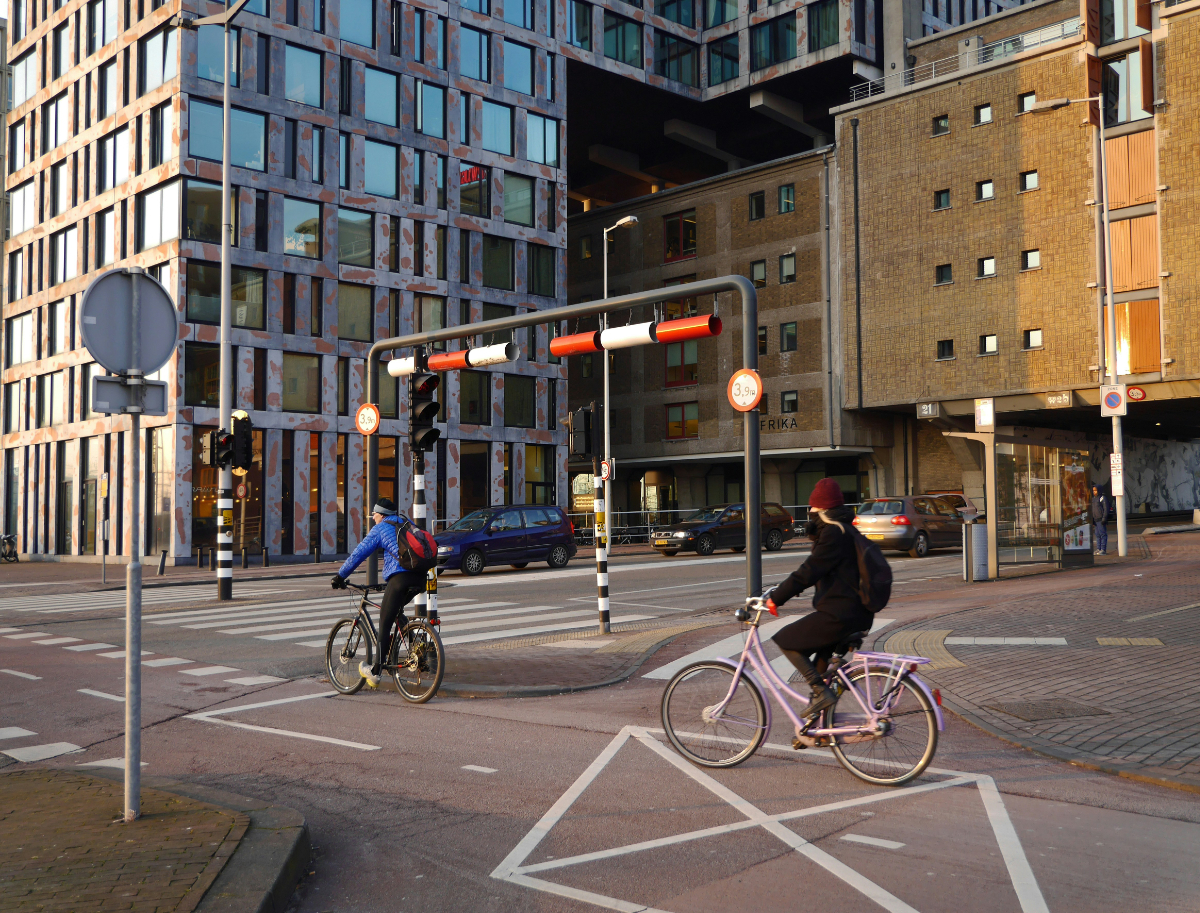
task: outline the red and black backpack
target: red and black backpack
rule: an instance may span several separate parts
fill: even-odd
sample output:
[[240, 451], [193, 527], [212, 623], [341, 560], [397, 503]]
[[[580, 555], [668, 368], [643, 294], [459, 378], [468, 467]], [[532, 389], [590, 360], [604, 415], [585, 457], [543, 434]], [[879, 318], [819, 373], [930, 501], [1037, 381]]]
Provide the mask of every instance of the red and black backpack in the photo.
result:
[[432, 535], [427, 531], [418, 527], [408, 519], [403, 519], [397, 526], [397, 543], [399, 563], [405, 570], [425, 572], [437, 565], [437, 545]]

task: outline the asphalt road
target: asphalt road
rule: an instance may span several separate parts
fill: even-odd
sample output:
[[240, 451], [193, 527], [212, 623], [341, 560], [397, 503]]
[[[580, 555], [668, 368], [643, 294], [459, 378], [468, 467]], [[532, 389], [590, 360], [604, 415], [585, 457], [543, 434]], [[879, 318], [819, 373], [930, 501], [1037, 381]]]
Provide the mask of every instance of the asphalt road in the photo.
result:
[[[1200, 799], [1048, 761], [1004, 744], [949, 716], [933, 769], [905, 791], [865, 786], [818, 750], [798, 753], [788, 748], [789, 732], [777, 724], [767, 747], [737, 769], [701, 772], [667, 749], [657, 726], [663, 682], [653, 671], [737, 630], [710, 629], [684, 636], [656, 653], [634, 677], [617, 687], [543, 699], [456, 700], [441, 697], [422, 707], [408, 706], [393, 692], [337, 696], [319, 680], [320, 650], [301, 645], [311, 634], [263, 641], [262, 636], [293, 633], [294, 616], [330, 593], [322, 580], [266, 580], [239, 586], [238, 613], [207, 628], [176, 613], [215, 610], [194, 595], [146, 605], [143, 756], [147, 772], [204, 782], [299, 809], [308, 818], [318, 850], [294, 903], [295, 911], [1194, 911], [1200, 903]], [[69, 767], [120, 761], [124, 704], [121, 606], [49, 586], [33, 602], [0, 602], [0, 750], [76, 745], [81, 750], [37, 762]], [[494, 619], [543, 619], [516, 625], [575, 624], [575, 604], [594, 612], [594, 579], [583, 562], [562, 571], [498, 572], [473, 581], [446, 576], [442, 616], [449, 631], [457, 612], [463, 636], [497, 630], [481, 625]], [[735, 560], [623, 558], [613, 562], [614, 616], [684, 614], [738, 603], [745, 585]], [[954, 554], [894, 561], [898, 593], [952, 582], [960, 560]], [[801, 557], [799, 550], [763, 557], [767, 582], [786, 573]], [[247, 632], [240, 628], [284, 624], [284, 631]], [[284, 622], [252, 614], [272, 605]], [[913, 607], [883, 613], [900, 621]]]

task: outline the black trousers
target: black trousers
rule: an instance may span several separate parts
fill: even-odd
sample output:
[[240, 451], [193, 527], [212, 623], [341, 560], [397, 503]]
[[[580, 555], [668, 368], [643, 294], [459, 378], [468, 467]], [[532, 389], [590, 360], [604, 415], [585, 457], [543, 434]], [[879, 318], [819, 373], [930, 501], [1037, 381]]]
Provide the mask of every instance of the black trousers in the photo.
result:
[[403, 607], [425, 588], [426, 575], [422, 571], [401, 571], [388, 578], [382, 599], [379, 623], [380, 655], [375, 658], [374, 669], [377, 672], [381, 664], [388, 655], [391, 641], [391, 630], [398, 617], [402, 617]]
[[811, 658], [814, 654], [819, 658], [828, 659], [832, 654], [832, 648], [848, 635], [870, 629], [872, 622], [871, 616], [864, 612], [863, 616], [845, 621], [823, 611], [815, 611], [783, 628], [774, 635], [773, 641], [782, 650], [794, 651]]

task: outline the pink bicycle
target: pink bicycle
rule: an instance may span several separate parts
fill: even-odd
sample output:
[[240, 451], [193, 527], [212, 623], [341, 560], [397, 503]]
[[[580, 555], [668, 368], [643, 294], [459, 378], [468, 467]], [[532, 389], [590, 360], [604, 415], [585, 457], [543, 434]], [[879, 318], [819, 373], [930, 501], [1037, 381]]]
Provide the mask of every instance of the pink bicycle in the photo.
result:
[[661, 703], [662, 722], [669, 741], [682, 755], [699, 766], [714, 768], [734, 767], [752, 756], [763, 743], [771, 727], [771, 709], [763, 694], [763, 683], [796, 727], [793, 748], [828, 747], [846, 769], [860, 779], [876, 785], [900, 786], [913, 780], [925, 770], [935, 754], [939, 731], [945, 728], [940, 706], [928, 686], [914, 674], [926, 658], [857, 650], [868, 632], [853, 634], [836, 647], [824, 677], [838, 696], [836, 706], [810, 719], [797, 714], [782, 694], [806, 706], [810, 700], [790, 688], [765, 658], [758, 632], [766, 597], [752, 597], [733, 614], [748, 627], [748, 636], [739, 661], [722, 658], [694, 663], [680, 670], [667, 684]]

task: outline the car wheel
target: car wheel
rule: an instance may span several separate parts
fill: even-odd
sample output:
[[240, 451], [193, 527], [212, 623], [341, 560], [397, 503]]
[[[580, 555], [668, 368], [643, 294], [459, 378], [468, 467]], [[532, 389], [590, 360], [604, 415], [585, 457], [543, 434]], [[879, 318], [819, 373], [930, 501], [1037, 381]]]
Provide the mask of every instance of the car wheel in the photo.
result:
[[509, 565], [516, 569], [523, 569], [528, 566], [528, 562], [524, 562], [520, 563], [516, 563]]
[[710, 535], [704, 534], [697, 540], [696, 547], [697, 554], [704, 556], [710, 556], [715, 550], [715, 539]]
[[566, 566], [570, 558], [570, 554], [566, 546], [562, 545], [558, 545], [551, 549], [548, 559], [548, 564], [551, 568], [558, 569]]
[[468, 576], [477, 576], [483, 572], [485, 565], [485, 560], [483, 554], [477, 549], [471, 549], [462, 557], [461, 564], [461, 569], [464, 574]]
[[660, 552], [661, 555], [669, 557], [673, 557], [678, 554], [678, 550], [664, 550]]
[[738, 547], [731, 547], [731, 551], [735, 553], [740, 553], [745, 551], [746, 546], [740, 546]]
[[914, 545], [909, 551], [910, 557], [917, 558], [923, 558], [928, 554], [929, 548], [929, 541], [925, 532], [919, 531], [917, 535]]
[[783, 534], [777, 529], [772, 529], [768, 531], [765, 540], [765, 546], [767, 551], [776, 551], [782, 548], [783, 544]]

